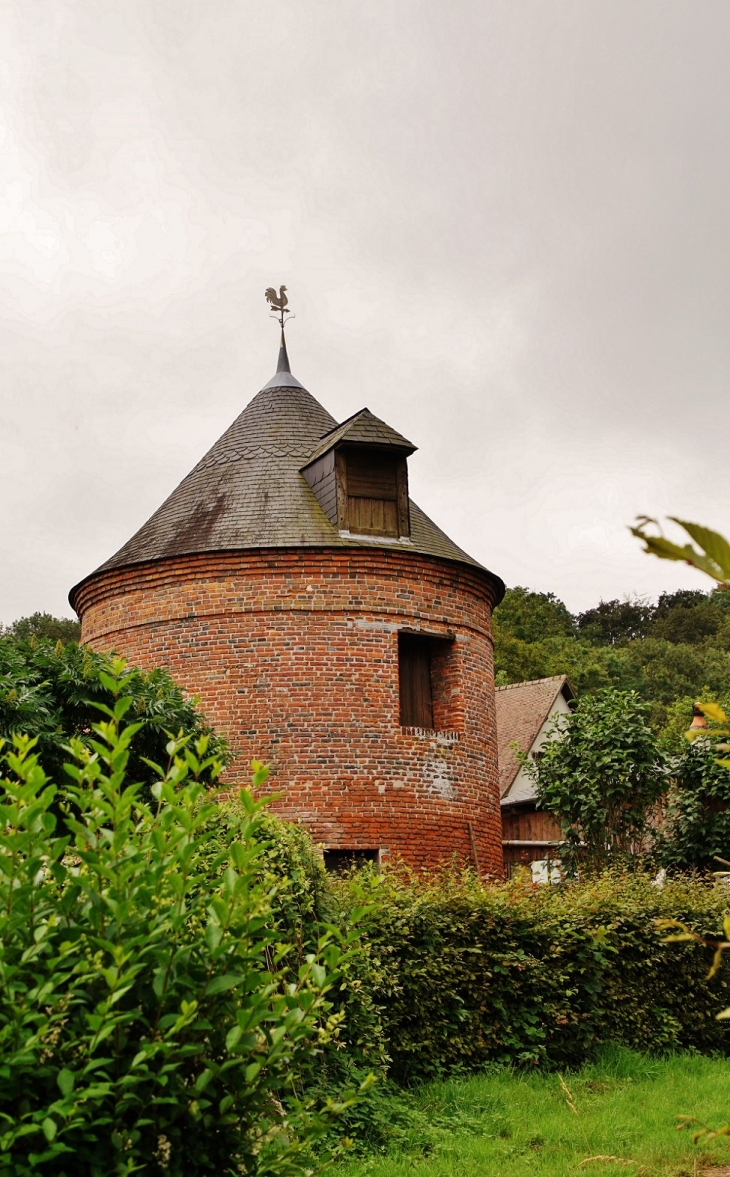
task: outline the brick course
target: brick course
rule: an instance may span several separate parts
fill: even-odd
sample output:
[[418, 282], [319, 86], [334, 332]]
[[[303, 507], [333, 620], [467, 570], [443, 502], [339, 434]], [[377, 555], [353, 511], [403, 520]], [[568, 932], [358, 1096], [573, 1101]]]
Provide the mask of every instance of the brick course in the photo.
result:
[[[228, 779], [246, 781], [252, 758], [272, 762], [271, 789], [281, 796], [272, 804], [283, 818], [304, 822], [317, 841], [334, 848], [376, 848], [422, 869], [452, 857], [473, 862], [472, 828], [480, 869], [501, 877], [502, 862], [491, 629], [494, 582], [481, 569], [400, 550], [297, 548], [209, 553], [174, 557], [98, 572], [76, 589], [75, 604], [82, 618], [82, 640], [98, 650], [116, 651], [143, 668], [164, 665], [187, 691], [199, 695], [206, 717], [229, 739], [235, 756]], [[403, 627], [456, 636], [441, 647], [434, 663], [434, 731], [399, 726], [398, 632]]]

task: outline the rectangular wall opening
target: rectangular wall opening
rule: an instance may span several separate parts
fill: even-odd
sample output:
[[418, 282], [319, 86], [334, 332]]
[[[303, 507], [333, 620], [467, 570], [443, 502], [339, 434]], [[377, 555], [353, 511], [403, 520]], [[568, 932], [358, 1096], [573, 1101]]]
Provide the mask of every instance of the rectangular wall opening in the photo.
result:
[[379, 863], [380, 859], [379, 849], [369, 848], [325, 848], [323, 854], [325, 869], [332, 873], [342, 873], [354, 867], [359, 867], [369, 862]]
[[398, 639], [400, 726], [434, 729], [433, 699], [431, 676], [431, 643], [429, 638], [411, 634], [399, 633]]
[[422, 633], [405, 630], [398, 634], [399, 690], [400, 726], [445, 731], [460, 731], [463, 719], [460, 684], [461, 676], [460, 662], [453, 634]]

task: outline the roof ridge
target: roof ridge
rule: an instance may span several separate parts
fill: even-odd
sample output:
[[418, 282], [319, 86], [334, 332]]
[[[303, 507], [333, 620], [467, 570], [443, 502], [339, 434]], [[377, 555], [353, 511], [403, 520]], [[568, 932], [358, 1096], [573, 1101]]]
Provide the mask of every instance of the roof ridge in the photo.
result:
[[372, 448], [397, 451], [406, 456], [415, 451], [416, 446], [381, 418], [377, 417], [369, 408], [364, 407], [331, 430], [324, 434], [310, 454], [302, 469], [341, 443], [349, 445], [363, 445]]
[[319, 441], [322, 442], [333, 433], [337, 431], [363, 413], [370, 412], [369, 407], [365, 406], [350, 415], [341, 422], [335, 424], [332, 428], [322, 435]]
[[567, 681], [568, 677], [566, 673], [561, 675], [547, 676], [530, 680], [523, 680], [519, 682], [500, 685], [495, 689], [498, 691], [503, 691], [525, 686], [551, 682], [563, 681]]

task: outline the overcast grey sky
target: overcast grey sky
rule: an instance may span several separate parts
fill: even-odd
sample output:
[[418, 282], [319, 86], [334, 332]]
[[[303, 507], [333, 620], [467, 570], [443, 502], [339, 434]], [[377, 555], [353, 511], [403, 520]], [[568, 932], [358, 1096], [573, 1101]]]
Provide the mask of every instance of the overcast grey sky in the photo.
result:
[[677, 514], [729, 532], [727, 422], [730, 207], [730, 4], [723, 0], [413, 0], [0, 0], [0, 176], [0, 369], [0, 623], [39, 609], [69, 615], [66, 591], [128, 539], [274, 372], [278, 337], [263, 300], [264, 287], [286, 283], [297, 318], [288, 332], [293, 372], [339, 420], [365, 405], [421, 447], [410, 461], [412, 495], [458, 543], [508, 581], [558, 593], [573, 610], [625, 593], [706, 586], [698, 573], [644, 556], [625, 528], [637, 513]]

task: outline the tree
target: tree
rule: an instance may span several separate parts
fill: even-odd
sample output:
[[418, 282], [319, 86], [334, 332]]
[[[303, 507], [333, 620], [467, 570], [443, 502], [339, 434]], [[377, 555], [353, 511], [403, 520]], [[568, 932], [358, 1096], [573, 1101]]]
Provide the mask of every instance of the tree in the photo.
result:
[[611, 684], [613, 677], [608, 665], [616, 660], [612, 657], [605, 658], [591, 647], [578, 641], [575, 620], [563, 602], [553, 594], [537, 592], [519, 586], [508, 590], [503, 601], [494, 613], [493, 622], [495, 649], [495, 668], [499, 685], [566, 673], [577, 690], [594, 690]]
[[680, 590], [673, 593], [661, 594], [654, 612], [654, 617], [651, 628], [651, 635], [677, 644], [698, 645], [713, 637], [724, 627], [728, 620], [727, 608], [730, 603], [730, 596], [717, 590], [709, 594], [698, 590]]
[[[4, 632], [22, 640], [27, 640], [33, 637], [38, 638], [47, 638], [54, 641], [71, 642], [79, 642], [81, 627], [79, 621], [66, 618], [57, 618], [46, 612], [37, 612], [29, 616], [21, 618], [12, 623]], [[0, 627], [0, 634], [4, 631]]]
[[651, 817], [666, 785], [663, 760], [649, 722], [649, 708], [636, 693], [610, 689], [583, 697], [571, 715], [558, 716], [537, 760], [525, 764], [536, 782], [538, 805], [560, 819], [564, 844], [560, 856], [572, 874], [579, 868], [597, 870], [634, 861], [645, 853]]
[[653, 702], [654, 720], [662, 725], [666, 720], [667, 708], [677, 699], [687, 695], [698, 697], [706, 687], [718, 696], [730, 692], [730, 656], [726, 651], [682, 644], [675, 644], [651, 637], [641, 642], [632, 643], [626, 648], [624, 668], [626, 687], [636, 690], [642, 697]]
[[716, 635], [729, 621], [730, 595], [717, 591], [707, 593], [700, 590], [679, 590], [672, 593], [663, 593], [655, 606], [643, 598], [630, 597], [623, 600], [601, 601], [598, 606], [578, 615], [576, 619], [579, 637], [596, 645], [624, 646], [631, 642], [647, 638], [663, 639], [674, 644], [697, 645]]
[[[10, 738], [17, 733], [25, 733], [37, 739], [36, 753], [45, 772], [61, 786], [65, 779], [63, 765], [67, 759], [67, 746], [74, 737], [87, 741], [100, 714], [98, 704], [109, 706], [113, 700], [104, 676], [110, 674], [111, 659], [86, 647], [32, 637], [28, 641], [4, 634], [0, 639], [0, 737]], [[163, 763], [167, 760], [166, 744], [183, 729], [195, 738], [204, 734], [208, 736], [212, 754], [225, 758], [227, 746], [222, 738], [214, 734], [193, 699], [188, 699], [166, 671], [157, 669], [145, 673], [127, 665], [121, 676], [121, 693], [131, 700], [131, 717], [144, 725], [134, 744], [130, 766], [134, 779], [144, 779], [148, 774], [144, 760]]]
[[535, 592], [520, 586], [506, 590], [504, 598], [494, 614], [495, 629], [501, 636], [514, 638], [524, 642], [533, 643], [555, 635], [574, 637], [576, 632], [574, 618], [563, 602], [552, 593]]
[[521, 587], [508, 590], [504, 603], [495, 610], [493, 626], [496, 684], [501, 685], [565, 673], [577, 694], [593, 693], [607, 687], [635, 691], [651, 705], [651, 724], [657, 732], [665, 726], [670, 708], [676, 699], [687, 696], [699, 697], [707, 688], [716, 697], [730, 697], [730, 594], [720, 589], [707, 593], [694, 589], [662, 594], [656, 605], [637, 598], [607, 601], [573, 618], [564, 603], [551, 593], [537, 593]]
[[646, 600], [639, 598], [628, 598], [622, 601], [616, 599], [607, 602], [601, 601], [599, 605], [578, 615], [576, 619], [579, 634], [581, 639], [596, 645], [609, 646], [624, 645], [633, 640], [646, 637], [650, 630], [653, 613], [653, 608]]

